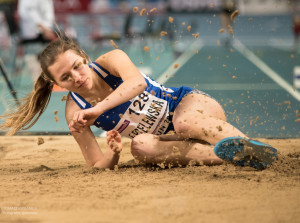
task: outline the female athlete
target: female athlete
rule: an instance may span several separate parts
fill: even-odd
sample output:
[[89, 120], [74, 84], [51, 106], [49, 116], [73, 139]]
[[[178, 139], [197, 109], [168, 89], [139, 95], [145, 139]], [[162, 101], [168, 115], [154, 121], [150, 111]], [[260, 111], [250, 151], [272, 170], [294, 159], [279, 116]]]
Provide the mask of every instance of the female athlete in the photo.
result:
[[[32, 92], [24, 99], [24, 103], [13, 112], [2, 116], [6, 121], [1, 125], [1, 129], [10, 129], [7, 134], [13, 134], [21, 129], [27, 129], [34, 125], [46, 108], [50, 98], [54, 83], [70, 91], [66, 104], [65, 115], [70, 131], [80, 147], [84, 157], [88, 165], [101, 168], [112, 168], [117, 165], [122, 147], [120, 134], [124, 136], [132, 138], [131, 149], [132, 154], [137, 160], [146, 163], [173, 165], [186, 165], [192, 162], [196, 164], [222, 164], [225, 160], [241, 166], [251, 166], [257, 169], [264, 169], [277, 158], [276, 150], [270, 146], [250, 139], [239, 130], [227, 122], [224, 112], [221, 106], [215, 99], [201, 91], [187, 87], [173, 88], [166, 88], [140, 72], [125, 53], [120, 50], [113, 50], [101, 56], [93, 62], [88, 65], [89, 57], [73, 40], [61, 34], [58, 39], [50, 43], [40, 55], [40, 60], [42, 71], [35, 84]], [[102, 152], [90, 128], [91, 124], [108, 131], [107, 138], [109, 148], [106, 153]]]

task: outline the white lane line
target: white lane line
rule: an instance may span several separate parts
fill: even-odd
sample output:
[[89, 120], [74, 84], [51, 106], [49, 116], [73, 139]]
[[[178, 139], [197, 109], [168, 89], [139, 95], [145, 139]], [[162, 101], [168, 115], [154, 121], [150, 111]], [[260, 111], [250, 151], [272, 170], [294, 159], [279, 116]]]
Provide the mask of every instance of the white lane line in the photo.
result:
[[203, 41], [199, 39], [200, 40], [195, 40], [195, 42], [191, 44], [189, 48], [179, 57], [170, 65], [164, 73], [160, 75], [158, 79], [156, 81], [162, 85], [168, 81], [168, 80], [179, 70], [174, 68], [174, 65], [177, 64], [181, 67], [192, 57], [195, 55], [195, 50], [199, 50], [204, 46]]
[[243, 55], [257, 67], [280, 86], [293, 96], [296, 100], [300, 101], [300, 93], [295, 89], [277, 73], [273, 70], [265, 63], [261, 60], [251, 51], [244, 46], [239, 40], [235, 39], [234, 44], [233, 42], [233, 47], [237, 50]]

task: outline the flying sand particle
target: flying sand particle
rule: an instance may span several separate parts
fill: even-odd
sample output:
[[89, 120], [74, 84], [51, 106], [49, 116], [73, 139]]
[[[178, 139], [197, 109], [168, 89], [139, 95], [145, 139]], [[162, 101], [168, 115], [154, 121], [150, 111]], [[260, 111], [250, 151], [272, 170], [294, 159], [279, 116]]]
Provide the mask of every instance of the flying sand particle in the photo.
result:
[[137, 7], [133, 7], [133, 11], [134, 13], [138, 12], [139, 8], [136, 6]]
[[113, 40], [110, 40], [110, 44], [115, 48], [119, 48], [118, 45], [117, 46]]
[[149, 50], [149, 46], [145, 46], [144, 49], [145, 52], [148, 52]]
[[44, 143], [44, 139], [42, 137], [38, 137], [37, 145], [40, 145]]
[[235, 10], [231, 15], [230, 17], [232, 21], [233, 21], [238, 14], [239, 14], [239, 10]]
[[61, 99], [61, 101], [66, 101], [67, 100], [67, 96], [65, 94]]
[[150, 10], [150, 13], [154, 12], [158, 9], [156, 8], [154, 8]]
[[199, 37], [199, 33], [195, 34], [193, 34], [191, 35], [195, 37], [193, 38], [198, 38]]
[[140, 15], [141, 16], [143, 16], [145, 14], [146, 10], [144, 7], [142, 10], [141, 8]]
[[93, 106], [92, 107], [96, 106], [97, 102], [96, 100], [93, 100], [89, 103]]
[[160, 36], [162, 36], [162, 37], [167, 35], [167, 32], [165, 31], [161, 31]]

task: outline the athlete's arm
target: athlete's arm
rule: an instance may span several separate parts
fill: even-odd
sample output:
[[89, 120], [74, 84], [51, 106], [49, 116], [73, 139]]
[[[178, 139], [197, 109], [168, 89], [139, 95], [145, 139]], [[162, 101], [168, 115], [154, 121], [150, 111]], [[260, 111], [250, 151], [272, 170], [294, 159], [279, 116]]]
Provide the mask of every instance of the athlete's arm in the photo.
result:
[[121, 77], [124, 82], [108, 96], [102, 101], [97, 103], [97, 105], [92, 108], [80, 111], [74, 114], [73, 119], [80, 124], [85, 125], [91, 125], [96, 119], [100, 115], [106, 111], [130, 100], [144, 91], [147, 86], [147, 84], [143, 76], [127, 55], [127, 54], [120, 50], [113, 50], [100, 57], [95, 61], [107, 70], [113, 75]]
[[[66, 109], [65, 114], [68, 125], [72, 134], [79, 146], [86, 161], [88, 166], [92, 167], [92, 166], [100, 168], [108, 168], [112, 169], [118, 164], [120, 152], [120, 148], [116, 148], [110, 145], [105, 154], [101, 151], [96, 139], [89, 126], [79, 127], [80, 132], [75, 132], [72, 123], [73, 122], [72, 118], [74, 112], [81, 110], [76, 103], [72, 100], [69, 95], [66, 105]], [[118, 137], [117, 140], [119, 146], [120, 140]]]

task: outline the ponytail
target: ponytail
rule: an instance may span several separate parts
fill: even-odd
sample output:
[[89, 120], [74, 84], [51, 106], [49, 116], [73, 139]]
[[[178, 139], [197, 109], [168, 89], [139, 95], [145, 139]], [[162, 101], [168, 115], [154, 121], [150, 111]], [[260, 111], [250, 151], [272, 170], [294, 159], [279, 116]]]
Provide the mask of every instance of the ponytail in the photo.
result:
[[0, 129], [9, 129], [6, 135], [13, 135], [21, 129], [25, 130], [30, 128], [37, 122], [39, 118], [45, 110], [50, 100], [53, 86], [54, 83], [42, 72], [38, 79], [35, 82], [33, 91], [26, 97], [22, 101], [20, 106], [18, 106], [11, 111], [11, 110], [6, 114], [0, 116], [0, 119], [5, 119], [5, 122], [0, 125]]

